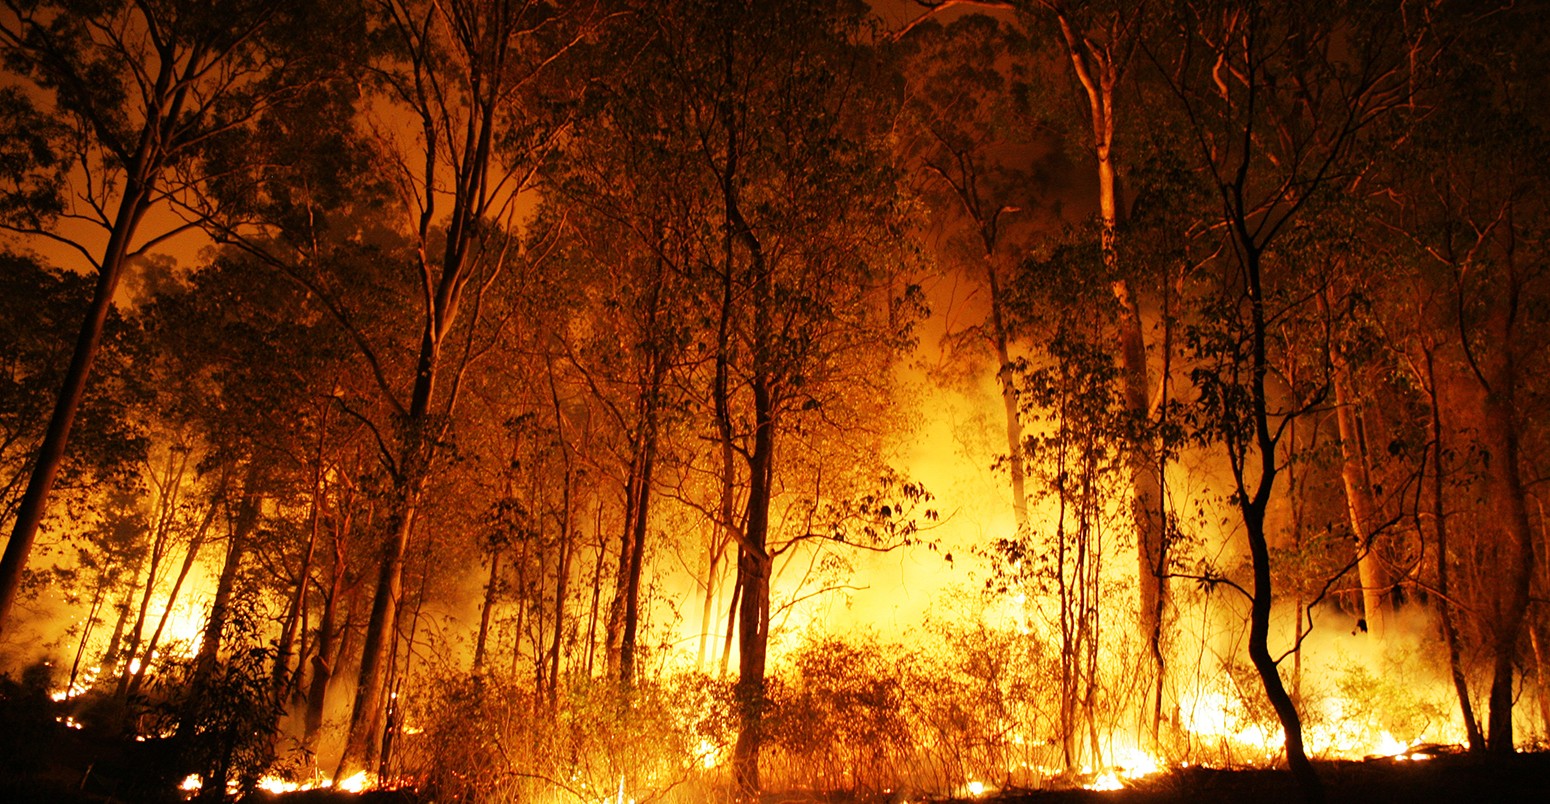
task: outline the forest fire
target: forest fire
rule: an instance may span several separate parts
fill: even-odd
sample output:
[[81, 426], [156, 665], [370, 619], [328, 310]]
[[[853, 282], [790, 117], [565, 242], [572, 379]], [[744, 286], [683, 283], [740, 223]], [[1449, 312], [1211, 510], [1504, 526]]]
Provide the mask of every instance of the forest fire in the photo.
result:
[[994, 0], [535, 0], [277, 0], [237, 3], [40, 0], [0, 7], [0, 583], [0, 800], [270, 801], [311, 796], [473, 802], [1017, 801], [1134, 788], [1181, 802], [1204, 784], [1232, 799], [1361, 800], [1361, 790], [1550, 784], [1550, 523], [1543, 508], [1550, 452], [1550, 123], [1547, 3]]

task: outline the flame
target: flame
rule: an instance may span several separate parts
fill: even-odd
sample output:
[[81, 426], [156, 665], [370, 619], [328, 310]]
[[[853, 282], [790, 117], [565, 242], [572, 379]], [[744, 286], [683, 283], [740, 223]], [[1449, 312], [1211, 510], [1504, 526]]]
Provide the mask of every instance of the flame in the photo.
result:
[[1101, 774], [1091, 783], [1085, 786], [1085, 789], [1097, 791], [1114, 791], [1124, 789], [1124, 785], [1118, 776], [1114, 771], [1108, 771]]
[[257, 788], [272, 794], [280, 794], [334, 788], [343, 791], [354, 793], [364, 792], [367, 788], [376, 786], [376, 777], [364, 771], [360, 771], [342, 780], [336, 785], [321, 775], [298, 781], [275, 775], [264, 776], [256, 784]]
[[260, 779], [257, 785], [258, 789], [274, 794], [280, 794], [312, 789], [312, 785], [286, 780], [272, 776], [267, 776]]
[[375, 786], [375, 775], [364, 771], [359, 771], [337, 782], [333, 787], [347, 792], [356, 793], [364, 792], [369, 787]]
[[1126, 780], [1135, 780], [1155, 774], [1162, 770], [1163, 766], [1155, 756], [1135, 748], [1117, 748], [1113, 753], [1113, 762], [1114, 768], [1110, 775], [1117, 774], [1117, 778], [1122, 778]]
[[702, 738], [697, 747], [695, 754], [698, 760], [700, 767], [706, 770], [714, 769], [719, 763], [720, 758], [717, 746], [710, 742], [708, 739]]
[[637, 804], [633, 798], [627, 798], [625, 790], [625, 778], [621, 775], [619, 781], [617, 793], [616, 797], [610, 796], [603, 799], [599, 804]]
[[101, 673], [101, 665], [93, 665], [78, 674], [73, 684], [55, 690], [50, 693], [50, 697], [55, 703], [66, 701], [80, 695], [88, 690], [95, 684]]

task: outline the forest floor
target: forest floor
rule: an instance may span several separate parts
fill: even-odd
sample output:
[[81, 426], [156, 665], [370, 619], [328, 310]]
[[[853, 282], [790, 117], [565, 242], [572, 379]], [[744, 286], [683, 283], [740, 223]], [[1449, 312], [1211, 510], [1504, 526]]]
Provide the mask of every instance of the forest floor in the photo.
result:
[[[1423, 761], [1372, 760], [1315, 762], [1329, 804], [1377, 804], [1423, 802], [1550, 802], [1550, 753], [1521, 753], [1507, 758], [1480, 758], [1463, 755], [1442, 755]], [[1048, 804], [1081, 802], [1095, 804], [1205, 804], [1244, 802], [1255, 804], [1297, 804], [1305, 800], [1291, 775], [1286, 771], [1255, 769], [1227, 770], [1193, 767], [1164, 772], [1129, 783], [1127, 789], [1112, 791], [1070, 790], [1061, 791], [1007, 792], [971, 800], [1001, 804]]]
[[[185, 797], [175, 786], [187, 769], [174, 759], [170, 740], [133, 741], [107, 738], [65, 723], [42, 694], [18, 695], [16, 687], [0, 683], [0, 802], [181, 802]], [[1384, 804], [1390, 802], [1550, 802], [1550, 752], [1523, 753], [1503, 758], [1482, 758], [1443, 752], [1423, 761], [1376, 760], [1316, 763], [1329, 804]], [[1245, 769], [1227, 770], [1193, 767], [1169, 771], [1131, 782], [1126, 789], [1105, 792], [1081, 790], [1004, 791], [971, 799], [927, 798], [936, 803], [1053, 804], [1061, 802], [1100, 804], [1209, 804], [1220, 802], [1249, 802], [1253, 804], [1294, 804], [1304, 800], [1292, 777], [1284, 771]], [[352, 794], [330, 790], [284, 795], [256, 794], [247, 800], [283, 804], [408, 804], [422, 798], [411, 791]], [[764, 804], [860, 804], [856, 797], [803, 795], [764, 795]], [[896, 796], [875, 804], [903, 804]]]
[[[1447, 754], [1424, 761], [1371, 760], [1316, 763], [1329, 804], [1413, 804], [1417, 802], [1463, 802], [1485, 804], [1512, 802], [1550, 802], [1550, 753], [1523, 753], [1508, 758], [1486, 759]], [[930, 798], [925, 801], [941, 804], [1204, 804], [1247, 802], [1251, 804], [1301, 804], [1305, 799], [1289, 774], [1283, 771], [1247, 769], [1224, 770], [1195, 767], [1164, 772], [1132, 783], [1125, 789], [1112, 791], [1072, 790], [997, 793], [969, 799]], [[362, 804], [366, 802], [413, 801], [412, 793], [402, 791], [395, 800], [317, 791], [307, 794], [255, 797], [259, 801], [281, 804]], [[869, 800], [843, 796], [823, 797], [774, 793], [764, 796], [762, 804], [860, 804]], [[895, 797], [881, 800], [876, 804], [903, 804]]]

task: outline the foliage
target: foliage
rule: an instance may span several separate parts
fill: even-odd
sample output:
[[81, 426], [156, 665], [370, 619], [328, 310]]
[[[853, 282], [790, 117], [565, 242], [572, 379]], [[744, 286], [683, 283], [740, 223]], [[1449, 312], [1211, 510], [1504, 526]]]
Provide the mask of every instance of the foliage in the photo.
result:
[[427, 725], [424, 732], [405, 737], [410, 764], [423, 779], [423, 790], [438, 801], [513, 801], [557, 788], [579, 797], [607, 797], [622, 789], [635, 800], [693, 801], [708, 789], [707, 769], [725, 757], [726, 719], [720, 706], [730, 694], [726, 686], [693, 675], [639, 683], [628, 698], [608, 683], [583, 683], [568, 688], [555, 710], [548, 710], [549, 701], [526, 684], [514, 684], [492, 675], [466, 675], [440, 684], [438, 693], [413, 702], [410, 717]]
[[249, 610], [241, 606], [230, 613], [224, 638], [240, 647], [211, 667], [202, 668], [193, 660], [165, 668], [156, 679], [152, 709], [143, 729], [171, 741], [180, 770], [175, 778], [182, 779], [184, 773], [198, 774], [201, 782], [201, 800], [224, 801], [228, 790], [251, 796], [259, 779], [270, 771], [279, 755], [273, 730], [285, 707], [275, 697], [270, 673], [275, 651], [254, 639], [261, 625]]
[[[1461, 712], [1490, 685], [1494, 745], [1513, 748], [1511, 709], [1540, 703], [1536, 734], [1550, 733], [1550, 617], [1541, 481], [1550, 474], [1550, 386], [1542, 357], [1550, 328], [1544, 3], [1168, 2], [923, 2], [907, 31], [888, 31], [884, 4], [860, 2], [366, 0], [339, 2], [14, 2], [0, 25], [0, 226], [11, 235], [0, 258], [0, 522], [14, 519], [61, 386], [86, 389], [17, 616], [45, 637], [6, 639], [4, 655], [50, 654], [54, 674], [0, 692], [21, 729], [61, 731], [38, 692], [67, 692], [69, 713], [116, 750], [146, 737], [138, 795], [197, 772], [209, 797], [251, 790], [295, 741], [322, 772], [357, 761], [441, 800], [704, 800], [766, 788], [846, 796], [968, 795], [970, 781], [1002, 787], [1083, 781], [1127, 752], [1223, 762], [1274, 753], [1277, 728], [1416, 734], [1461, 717], [1422, 676], [1445, 664]], [[893, 640], [824, 619], [859, 601], [931, 613]], [[1386, 600], [1414, 631], [1445, 631], [1413, 654], [1356, 624], [1370, 597]], [[1373, 645], [1373, 660], [1321, 675], [1313, 658], [1331, 632]], [[92, 377], [67, 371], [85, 308], [106, 322]], [[916, 600], [916, 563], [942, 573], [940, 599]], [[146, 644], [163, 608], [179, 612], [154, 658]], [[119, 690], [136, 659], [153, 685]]]

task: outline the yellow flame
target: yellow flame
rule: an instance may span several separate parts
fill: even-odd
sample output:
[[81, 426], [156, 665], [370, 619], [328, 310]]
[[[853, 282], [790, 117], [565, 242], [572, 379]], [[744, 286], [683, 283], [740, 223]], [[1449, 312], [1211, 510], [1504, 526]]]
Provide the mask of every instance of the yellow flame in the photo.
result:
[[695, 753], [700, 765], [704, 769], [709, 770], [714, 768], [718, 765], [719, 759], [717, 747], [707, 739], [702, 738], [700, 741]]
[[1112, 771], [1101, 773], [1091, 784], [1085, 786], [1086, 789], [1098, 791], [1112, 791], [1124, 789], [1124, 785], [1116, 773]]
[[1155, 756], [1130, 746], [1114, 749], [1113, 756], [1114, 773], [1109, 775], [1116, 775], [1128, 780], [1134, 780], [1155, 774], [1162, 770], [1162, 766]]
[[375, 776], [364, 771], [357, 772], [337, 782], [333, 787], [348, 792], [357, 793], [365, 791], [369, 786], [373, 786], [375, 782]]

